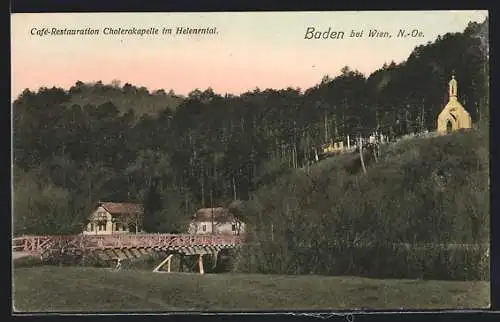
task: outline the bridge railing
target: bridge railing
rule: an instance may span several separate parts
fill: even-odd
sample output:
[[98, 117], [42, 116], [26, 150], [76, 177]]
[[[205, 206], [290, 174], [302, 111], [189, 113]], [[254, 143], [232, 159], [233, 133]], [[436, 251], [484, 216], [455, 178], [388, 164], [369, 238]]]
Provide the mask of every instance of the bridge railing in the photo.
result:
[[12, 239], [12, 251], [19, 251], [34, 252], [43, 250], [51, 247], [51, 241], [53, 240], [51, 236], [24, 236], [20, 237], [16, 237]]
[[234, 245], [242, 243], [242, 239], [240, 236], [226, 235], [188, 235], [160, 234], [142, 234], [138, 235], [126, 234], [115, 234], [113, 235], [84, 235], [62, 236], [23, 236], [14, 238], [12, 250], [17, 251], [43, 252], [51, 250], [76, 249], [93, 249], [112, 248], [135, 247], [153, 248], [156, 247], [194, 246], [229, 245]]

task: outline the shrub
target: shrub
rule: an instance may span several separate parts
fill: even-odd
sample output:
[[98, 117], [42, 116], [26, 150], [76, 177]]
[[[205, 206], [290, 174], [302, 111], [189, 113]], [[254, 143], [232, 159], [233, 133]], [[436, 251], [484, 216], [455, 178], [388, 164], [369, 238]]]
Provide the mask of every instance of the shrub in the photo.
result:
[[43, 264], [41, 259], [40, 256], [25, 256], [23, 257], [17, 258], [13, 260], [13, 265], [15, 268], [20, 267], [28, 267], [39, 266]]

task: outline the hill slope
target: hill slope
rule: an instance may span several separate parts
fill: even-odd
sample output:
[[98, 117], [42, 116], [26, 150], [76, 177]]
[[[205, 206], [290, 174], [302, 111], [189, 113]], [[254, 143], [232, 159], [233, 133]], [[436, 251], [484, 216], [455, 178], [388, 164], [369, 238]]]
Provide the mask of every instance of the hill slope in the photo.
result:
[[[216, 94], [212, 89], [194, 90], [184, 98], [175, 98], [174, 92], [156, 91], [117, 82], [111, 85], [77, 83], [69, 89], [46, 88], [37, 92], [26, 91], [14, 102], [13, 113], [16, 212], [15, 229], [18, 234], [73, 234], [85, 227], [85, 219], [98, 200], [142, 202], [149, 213], [145, 220], [145, 230], [152, 232], [175, 232], [197, 209], [211, 206], [226, 206], [235, 199], [246, 201], [262, 188], [259, 204], [271, 214], [280, 212], [285, 200], [300, 197], [298, 201], [287, 200], [289, 212], [297, 209], [301, 221], [310, 223], [313, 228], [287, 227], [292, 232], [301, 229], [322, 235], [338, 231], [347, 234], [341, 224], [351, 227], [354, 223], [339, 221], [335, 215], [332, 222], [320, 224], [331, 219], [325, 214], [346, 214], [346, 219], [362, 216], [363, 222], [375, 227], [387, 217], [390, 222], [396, 207], [414, 202], [417, 211], [427, 213], [423, 206], [426, 202], [436, 209], [431, 197], [420, 198], [420, 194], [440, 198], [439, 192], [427, 191], [420, 186], [394, 198], [391, 194], [403, 191], [401, 185], [412, 179], [389, 173], [377, 178], [377, 171], [384, 171], [384, 161], [365, 178], [353, 175], [360, 166], [356, 163], [337, 173], [327, 170], [310, 177], [297, 175], [290, 186], [271, 188], [260, 187], [273, 182], [285, 172], [303, 167], [315, 158], [314, 151], [324, 144], [362, 135], [367, 138], [374, 130], [391, 138], [435, 128], [437, 116], [448, 99], [447, 84], [454, 69], [459, 83], [460, 99], [476, 123], [488, 124], [489, 98], [487, 42], [478, 38], [476, 29], [488, 30], [486, 21], [481, 24], [471, 24], [461, 33], [447, 34], [426, 45], [417, 46], [405, 62], [383, 66], [378, 71], [366, 76], [347, 66], [333, 79], [327, 77], [312, 88], [300, 90], [295, 88], [255, 90], [237, 96]], [[347, 240], [380, 240], [366, 230], [342, 237]], [[168, 107], [170, 100], [183, 99], [177, 109], [174, 104], [156, 117], [141, 117], [143, 113], [154, 113], [163, 106]], [[360, 198], [379, 198], [380, 193], [386, 196], [381, 205]], [[409, 218], [421, 218], [424, 214], [405, 214]], [[411, 238], [399, 230], [397, 238]], [[265, 191], [270, 191], [273, 199], [266, 200]], [[430, 239], [420, 232], [416, 239]], [[400, 165], [396, 164], [393, 172], [401, 171]], [[327, 230], [312, 229], [319, 225]], [[278, 215], [274, 224], [281, 223]], [[100, 104], [109, 99], [111, 104]], [[282, 204], [272, 204], [274, 199]]]
[[[305, 171], [299, 171], [281, 177], [273, 184], [260, 189], [247, 205], [248, 219], [251, 229], [251, 239], [261, 243], [254, 250], [240, 258], [239, 269], [261, 272], [335, 274], [357, 274], [469, 279], [488, 277], [488, 264], [483, 247], [444, 251], [441, 244], [487, 244], [489, 240], [489, 157], [487, 133], [475, 131], [425, 139], [413, 139], [385, 147], [377, 163], [368, 161], [367, 174], [352, 169], [360, 168], [356, 154], [330, 158]], [[430, 244], [427, 248], [408, 251], [390, 249], [392, 244]], [[347, 249], [353, 247], [357, 249], [347, 256]], [[375, 258], [372, 251], [382, 252]], [[365, 245], [364, 254], [361, 248], [354, 245]], [[346, 256], [344, 264], [339, 254]]]

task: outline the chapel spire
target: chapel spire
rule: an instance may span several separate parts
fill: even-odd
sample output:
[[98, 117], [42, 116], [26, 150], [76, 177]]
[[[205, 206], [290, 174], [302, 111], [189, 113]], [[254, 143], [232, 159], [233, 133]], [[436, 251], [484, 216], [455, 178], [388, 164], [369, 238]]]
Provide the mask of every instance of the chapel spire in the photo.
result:
[[450, 100], [453, 99], [457, 99], [458, 93], [458, 83], [455, 77], [454, 72], [452, 75], [452, 78], [449, 83], [449, 94]]

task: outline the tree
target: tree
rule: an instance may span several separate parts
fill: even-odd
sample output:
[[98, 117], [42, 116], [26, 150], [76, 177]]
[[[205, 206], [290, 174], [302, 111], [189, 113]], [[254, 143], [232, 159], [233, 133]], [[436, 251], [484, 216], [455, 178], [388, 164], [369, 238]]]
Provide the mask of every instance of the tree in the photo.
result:
[[161, 224], [160, 219], [160, 214], [162, 210], [163, 201], [158, 188], [158, 180], [154, 178], [151, 182], [143, 203], [144, 205], [144, 210], [143, 227], [144, 231], [149, 232], [158, 232], [158, 226]]
[[58, 235], [73, 234], [81, 232], [85, 224], [85, 218], [82, 213], [78, 214], [69, 206], [72, 204], [69, 194], [67, 190], [56, 186], [50, 182], [41, 184], [36, 178], [35, 173], [26, 173], [22, 172], [17, 175], [17, 179], [14, 185], [14, 214], [13, 218], [15, 235], [29, 234], [38, 235]]

